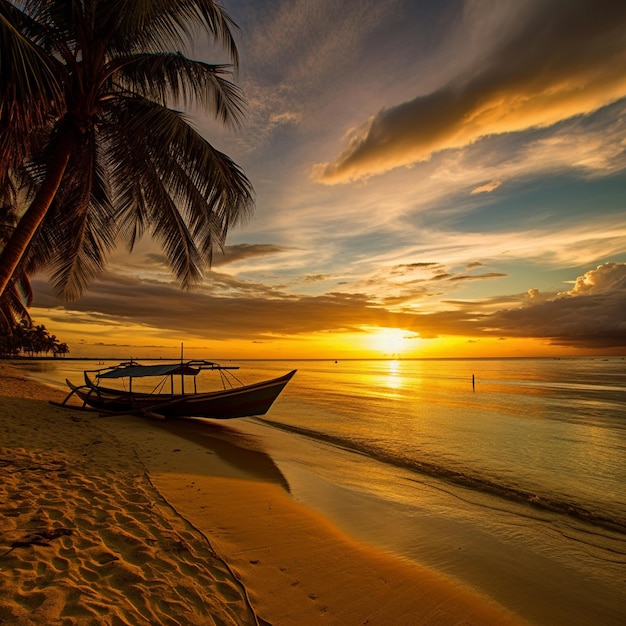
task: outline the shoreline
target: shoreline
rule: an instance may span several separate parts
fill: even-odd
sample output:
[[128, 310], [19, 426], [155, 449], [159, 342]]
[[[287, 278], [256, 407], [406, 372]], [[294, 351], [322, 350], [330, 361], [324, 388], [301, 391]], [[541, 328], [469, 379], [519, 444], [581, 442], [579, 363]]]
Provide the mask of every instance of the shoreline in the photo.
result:
[[486, 597], [435, 573], [356, 542], [317, 513], [290, 498], [284, 479], [270, 457], [253, 446], [255, 442], [227, 427], [216, 428], [209, 447], [184, 437], [185, 423], [157, 423], [136, 417], [98, 419], [94, 414], [51, 406], [47, 401], [65, 395], [22, 376], [20, 372], [0, 364], [0, 396], [2, 444], [0, 469], [3, 473], [2, 536], [0, 567], [0, 618], [15, 624], [58, 623], [87, 623], [184, 624], [312, 624], [321, 622], [344, 624], [520, 624], [524, 622]]

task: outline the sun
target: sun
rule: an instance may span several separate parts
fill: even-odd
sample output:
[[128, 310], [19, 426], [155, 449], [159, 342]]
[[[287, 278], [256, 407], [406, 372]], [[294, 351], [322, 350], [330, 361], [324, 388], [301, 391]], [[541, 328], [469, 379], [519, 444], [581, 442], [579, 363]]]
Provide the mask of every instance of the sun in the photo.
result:
[[416, 334], [397, 328], [381, 328], [372, 333], [370, 341], [372, 348], [378, 352], [388, 355], [399, 355], [407, 352], [414, 347], [412, 340], [416, 338]]

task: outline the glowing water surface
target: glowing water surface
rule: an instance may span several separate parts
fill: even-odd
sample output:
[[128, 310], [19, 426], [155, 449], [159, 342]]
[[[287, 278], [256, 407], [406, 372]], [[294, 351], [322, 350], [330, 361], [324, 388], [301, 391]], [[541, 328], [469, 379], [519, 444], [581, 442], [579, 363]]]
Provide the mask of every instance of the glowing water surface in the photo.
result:
[[[407, 360], [387, 361], [241, 361], [238, 376], [246, 383], [276, 376], [295, 368], [299, 370], [267, 416], [229, 422], [228, 427], [253, 435], [261, 447], [270, 453], [284, 476], [293, 497], [321, 510], [351, 535], [473, 585], [536, 624], [626, 624], [626, 361], [622, 359], [580, 359]], [[35, 376], [54, 385], [68, 377], [78, 382], [89, 363], [67, 361], [41, 364]]]

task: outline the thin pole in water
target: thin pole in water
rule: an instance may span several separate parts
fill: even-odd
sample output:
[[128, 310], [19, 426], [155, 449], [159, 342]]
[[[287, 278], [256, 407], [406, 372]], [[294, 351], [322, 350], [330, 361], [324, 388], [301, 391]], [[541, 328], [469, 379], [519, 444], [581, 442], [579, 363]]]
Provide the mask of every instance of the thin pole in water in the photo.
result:
[[475, 390], [475, 377], [473, 373], [472, 375], [472, 388], [474, 392]]
[[184, 389], [184, 382], [183, 361], [184, 345], [181, 341], [181, 351], [180, 355], [181, 369], [181, 393], [183, 396], [185, 392]]

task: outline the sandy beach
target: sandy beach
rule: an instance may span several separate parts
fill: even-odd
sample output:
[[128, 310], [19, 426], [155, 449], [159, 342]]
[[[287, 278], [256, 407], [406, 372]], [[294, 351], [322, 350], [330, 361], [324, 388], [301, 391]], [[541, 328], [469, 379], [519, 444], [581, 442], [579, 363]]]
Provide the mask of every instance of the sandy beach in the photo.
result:
[[457, 582], [354, 541], [317, 513], [290, 498], [286, 482], [270, 458], [255, 442], [228, 425], [159, 421], [130, 416], [101, 418], [95, 413], [51, 406], [47, 400], [62, 400], [64, 393], [27, 379], [4, 363], [0, 372], [0, 624], [275, 624], [482, 625], [523, 623], [505, 609]]

